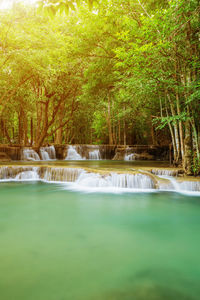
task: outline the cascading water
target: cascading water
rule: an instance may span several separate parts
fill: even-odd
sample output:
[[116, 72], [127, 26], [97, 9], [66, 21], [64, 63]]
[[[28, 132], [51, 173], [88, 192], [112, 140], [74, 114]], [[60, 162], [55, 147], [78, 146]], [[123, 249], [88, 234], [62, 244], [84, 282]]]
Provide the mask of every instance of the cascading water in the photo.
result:
[[67, 155], [65, 159], [66, 160], [83, 160], [83, 159], [80, 154], [76, 151], [76, 146], [74, 146], [70, 145], [68, 149]]
[[50, 160], [50, 158], [48, 152], [46, 151], [42, 148], [40, 148], [40, 153], [41, 159], [45, 161]]
[[200, 192], [200, 181], [179, 181], [172, 177], [168, 176], [164, 176], [162, 177], [168, 179], [173, 187], [173, 189], [177, 191], [178, 192], [182, 193], [189, 192]]
[[[137, 173], [132, 174], [120, 173], [109, 173], [103, 174], [91, 172], [80, 168], [71, 168], [49, 167], [40, 166], [36, 167], [26, 166], [2, 166], [0, 169], [0, 181], [32, 181], [39, 180], [47, 182], [61, 182], [68, 183], [67, 187], [77, 190], [80, 189], [90, 191], [88, 190], [95, 191], [113, 191], [117, 189], [129, 190], [132, 191], [136, 190], [143, 191], [156, 190], [157, 188], [160, 190], [172, 190], [178, 192], [184, 192], [194, 194], [200, 192], [200, 181], [195, 180], [193, 181], [188, 181], [178, 180], [172, 177], [162, 176], [162, 179], [166, 180], [165, 185], [160, 182], [156, 182], [152, 175]], [[167, 184], [169, 188], [166, 188]]]
[[200, 192], [200, 182], [198, 181], [182, 181], [184, 182], [179, 182], [179, 184], [180, 190], [187, 191], [196, 191]]
[[[33, 172], [36, 173], [37, 173], [37, 171], [38, 167], [34, 167], [22, 166], [24, 167], [18, 166], [4, 166], [0, 167], [0, 180], [5, 181], [13, 180], [17, 180], [15, 181], [22, 180], [24, 176], [25, 177], [29, 179], [32, 179]], [[36, 176], [35, 174], [34, 177]]]
[[56, 159], [56, 153], [55, 148], [52, 144], [52, 146], [44, 147], [44, 150], [48, 153], [49, 157], [49, 158], [53, 160], [54, 159]]
[[40, 150], [40, 155], [42, 159], [43, 160], [52, 160], [56, 159], [56, 154], [54, 146], [49, 146], [45, 147], [41, 147]]
[[178, 176], [178, 170], [161, 169], [160, 169], [153, 169], [152, 168], [151, 173], [159, 176]]
[[101, 157], [99, 149], [95, 149], [97, 150], [90, 151], [89, 154], [89, 159], [92, 160], [101, 160]]
[[46, 147], [41, 147], [39, 151], [40, 151], [40, 157], [37, 152], [32, 149], [30, 149], [24, 148], [22, 151], [22, 160], [31, 161], [39, 161], [41, 155], [41, 159], [47, 161], [47, 160], [51, 160], [56, 159], [56, 154], [54, 146], [50, 146]]
[[132, 189], [156, 189], [155, 184], [153, 180], [148, 176], [141, 174], [126, 174], [110, 173], [112, 174], [102, 176], [101, 174], [82, 172], [76, 182], [78, 186], [98, 188], [111, 188]]
[[30, 149], [24, 148], [22, 152], [22, 160], [31, 161], [35, 161], [40, 160], [40, 158], [37, 152], [36, 152], [32, 149]]
[[126, 161], [130, 161], [135, 160], [135, 154], [133, 153], [129, 154], [125, 154], [124, 159]]
[[33, 167], [33, 170], [25, 171], [21, 171], [23, 172], [18, 173], [14, 179], [17, 181], [35, 181], [40, 179], [39, 175], [37, 171], [38, 168], [37, 167]]
[[55, 168], [41, 167], [38, 171], [40, 178], [44, 180], [44, 181], [55, 182], [75, 182], [84, 170], [79, 168]]

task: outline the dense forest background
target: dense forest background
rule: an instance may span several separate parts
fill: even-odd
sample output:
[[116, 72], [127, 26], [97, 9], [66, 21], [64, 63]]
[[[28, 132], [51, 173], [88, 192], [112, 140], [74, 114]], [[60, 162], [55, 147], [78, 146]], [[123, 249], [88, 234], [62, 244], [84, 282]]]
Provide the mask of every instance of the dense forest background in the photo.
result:
[[40, 7], [15, 4], [12, 9], [0, 10], [0, 143], [39, 147], [47, 143], [69, 144], [74, 143], [109, 144], [139, 144], [172, 145], [175, 165], [182, 163], [188, 173], [198, 173], [199, 167], [200, 129], [200, 59], [200, 9], [199, 0], [104, 0], [98, 2], [76, 1], [64, 1], [38, 1]]

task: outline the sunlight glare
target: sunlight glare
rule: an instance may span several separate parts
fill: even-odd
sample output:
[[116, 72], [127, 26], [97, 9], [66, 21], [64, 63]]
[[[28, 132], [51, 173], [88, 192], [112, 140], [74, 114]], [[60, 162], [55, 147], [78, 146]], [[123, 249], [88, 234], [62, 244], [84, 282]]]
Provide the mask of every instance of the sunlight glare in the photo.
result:
[[12, 8], [13, 4], [16, 2], [21, 2], [27, 5], [31, 5], [36, 4], [37, 0], [0, 0], [0, 9], [8, 9]]

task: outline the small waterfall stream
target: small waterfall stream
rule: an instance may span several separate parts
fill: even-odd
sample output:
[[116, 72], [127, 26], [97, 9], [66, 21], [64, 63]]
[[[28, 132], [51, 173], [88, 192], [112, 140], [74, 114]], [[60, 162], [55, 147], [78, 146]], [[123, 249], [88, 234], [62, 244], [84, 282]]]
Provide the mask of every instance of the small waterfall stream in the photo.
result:
[[[39, 150], [40, 155], [35, 151], [33, 149], [25, 148], [22, 151], [22, 160], [29, 161], [36, 161], [43, 160], [45, 161], [52, 160], [56, 159], [56, 154], [54, 146], [48, 146], [46, 147], [41, 147]], [[41, 156], [41, 160], [40, 158]]]
[[56, 154], [54, 146], [49, 146], [45, 147], [41, 147], [40, 150], [40, 155], [43, 161], [44, 160], [55, 160], [56, 158]]
[[91, 151], [89, 153], [89, 159], [92, 160], [101, 160], [101, 157], [99, 149], [95, 149], [97, 150]]
[[156, 182], [155, 178], [148, 174], [136, 173], [131, 174], [127, 173], [117, 173], [113, 172], [101, 174], [88, 171], [81, 168], [46, 167], [42, 166], [34, 167], [28, 166], [0, 166], [0, 181], [34, 181], [39, 180], [47, 182], [56, 182], [71, 183], [71, 188], [76, 190], [80, 189], [84, 189], [88, 190], [96, 188], [100, 191], [107, 190], [113, 191], [113, 189], [135, 190], [144, 191], [163, 190], [174, 191], [182, 193], [200, 193], [200, 181], [195, 180], [191, 181], [184, 180], [180, 181], [173, 177], [160, 175], [160, 179], [164, 179], [166, 183]]
[[65, 159], [66, 160], [82, 160], [85, 158], [81, 158], [83, 157], [77, 152], [76, 147], [77, 146], [74, 146], [70, 145], [68, 149], [67, 155]]
[[45, 150], [42, 148], [40, 148], [40, 155], [42, 159], [42, 160], [46, 161], [50, 160], [49, 153]]
[[180, 171], [176, 170], [171, 169], [173, 170], [165, 169], [155, 169], [151, 170], [151, 173], [159, 176], [178, 176], [178, 172]]
[[129, 154], [125, 154], [124, 159], [126, 161], [130, 161], [135, 160], [135, 154], [133, 153]]
[[22, 160], [29, 161], [36, 161], [40, 160], [40, 158], [37, 152], [32, 149], [30, 149], [24, 148], [22, 152]]

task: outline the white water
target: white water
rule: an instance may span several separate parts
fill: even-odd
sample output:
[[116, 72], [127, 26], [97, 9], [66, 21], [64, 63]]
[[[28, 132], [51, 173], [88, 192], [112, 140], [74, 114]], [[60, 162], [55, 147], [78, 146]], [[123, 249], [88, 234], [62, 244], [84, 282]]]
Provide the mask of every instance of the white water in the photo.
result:
[[76, 146], [71, 146], [71, 144], [68, 148], [68, 152], [66, 157], [65, 160], [83, 160], [83, 159], [80, 154], [76, 151]]
[[43, 160], [51, 160], [56, 159], [56, 154], [54, 146], [49, 146], [47, 147], [41, 147], [39, 151], [40, 151], [40, 156], [39, 155], [37, 152], [32, 149], [30, 149], [24, 148], [22, 152], [22, 160], [31, 161], [39, 161], [41, 156], [42, 161]]
[[152, 172], [150, 173], [160, 176], [176, 176], [178, 175], [178, 171], [177, 170], [161, 169], [154, 169], [150, 171]]
[[99, 149], [95, 149], [97, 150], [91, 151], [89, 153], [89, 159], [92, 160], [101, 160], [101, 157]]
[[133, 153], [129, 154], [125, 154], [124, 159], [126, 161], [130, 161], [135, 160], [135, 154]]
[[175, 178], [171, 175], [172, 176], [164, 175], [158, 175], [158, 177], [168, 180], [166, 182], [162, 183], [159, 184], [159, 188], [160, 190], [171, 191], [177, 191], [175, 192], [191, 195], [200, 195], [200, 181], [185, 181], [187, 180], [181, 181]]
[[83, 169], [79, 168], [49, 168], [44, 167], [37, 170], [38, 174], [39, 172], [40, 179], [41, 179], [48, 182], [75, 182], [84, 171]]
[[[34, 181], [38, 180], [48, 182], [66, 183], [66, 187], [74, 190], [106, 192], [112, 192], [127, 191], [131, 192], [138, 191], [143, 192], [156, 191], [156, 186], [154, 180], [148, 175], [139, 173], [135, 174], [117, 173], [103, 174], [87, 172], [84, 169], [78, 168], [43, 167], [13, 166], [12, 167], [6, 166], [2, 166], [0, 169], [0, 181]], [[168, 180], [165, 184], [160, 183], [159, 190], [165, 190], [194, 195], [200, 195], [200, 181], [179, 181], [172, 177], [164, 176], [159, 176]]]
[[40, 160], [40, 158], [38, 154], [39, 153], [37, 153], [32, 149], [30, 149], [24, 148], [22, 154], [22, 160], [31, 161], [36, 161]]
[[39, 176], [39, 174], [37, 172], [37, 168], [33, 168], [33, 170], [31, 171], [25, 171], [21, 172], [14, 177], [15, 181], [36, 181], [40, 179]]
[[44, 147], [44, 149], [48, 154], [50, 159], [54, 160], [55, 158], [56, 160], [56, 153], [55, 148], [52, 144], [52, 146]]
[[42, 159], [43, 160], [47, 161], [48, 160], [52, 160], [56, 159], [56, 154], [54, 146], [49, 146], [45, 147], [41, 147], [40, 150], [40, 155]]
[[122, 174], [112, 173], [109, 175], [103, 176], [100, 174], [96, 173], [92, 173], [82, 172], [76, 182], [78, 185], [88, 187], [97, 187], [101, 188], [110, 187], [118, 188], [139, 189], [154, 189], [155, 185], [152, 179], [148, 176], [141, 174]]
[[45, 161], [50, 160], [50, 158], [48, 152], [41, 148], [40, 151], [40, 153], [41, 159]]

